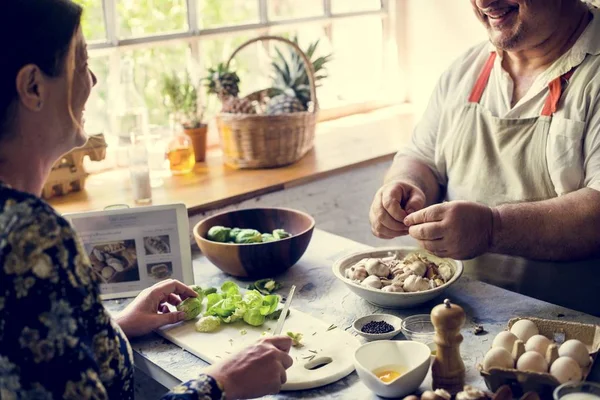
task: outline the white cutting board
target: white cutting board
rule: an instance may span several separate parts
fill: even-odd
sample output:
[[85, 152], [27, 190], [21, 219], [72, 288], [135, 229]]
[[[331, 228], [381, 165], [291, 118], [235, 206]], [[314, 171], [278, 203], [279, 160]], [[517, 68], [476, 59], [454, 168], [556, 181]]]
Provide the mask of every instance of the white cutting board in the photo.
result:
[[[283, 334], [289, 331], [304, 334], [302, 341], [304, 346], [300, 348], [291, 347], [290, 354], [294, 361], [294, 365], [287, 370], [287, 382], [282, 389], [286, 391], [303, 390], [319, 387], [335, 382], [354, 372], [354, 353], [361, 343], [356, 337], [339, 328], [328, 330], [332, 325], [307, 314], [294, 309], [290, 309], [290, 314], [286, 320], [283, 330]], [[200, 333], [195, 330], [195, 320], [164, 327], [156, 332], [191, 353], [211, 364], [230, 357], [238, 351], [254, 343], [261, 338], [272, 335], [277, 321], [267, 321], [262, 327], [253, 327], [242, 322], [237, 322], [233, 324], [222, 324], [218, 331], [207, 333]], [[305, 367], [310, 367], [317, 361], [331, 359], [330, 363], [320, 368], [310, 370]], [[242, 334], [242, 329], [248, 333]]]

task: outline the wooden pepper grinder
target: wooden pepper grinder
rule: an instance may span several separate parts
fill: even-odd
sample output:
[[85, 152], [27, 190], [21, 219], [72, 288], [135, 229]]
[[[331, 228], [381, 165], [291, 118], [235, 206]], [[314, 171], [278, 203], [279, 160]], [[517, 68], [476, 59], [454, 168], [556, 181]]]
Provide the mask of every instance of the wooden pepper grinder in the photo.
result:
[[445, 299], [443, 304], [434, 307], [431, 313], [431, 320], [436, 332], [434, 339], [437, 347], [436, 355], [432, 365], [432, 371], [433, 389], [444, 389], [453, 395], [463, 390], [465, 382], [465, 366], [460, 354], [460, 343], [464, 340], [460, 332], [466, 321], [466, 316], [464, 310], [459, 306], [451, 303], [449, 299]]

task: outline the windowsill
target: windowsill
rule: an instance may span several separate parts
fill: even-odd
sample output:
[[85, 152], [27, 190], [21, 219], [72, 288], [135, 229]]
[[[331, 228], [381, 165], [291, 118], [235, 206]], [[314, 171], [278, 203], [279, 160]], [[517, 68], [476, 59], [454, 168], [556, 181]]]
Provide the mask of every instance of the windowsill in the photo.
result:
[[[409, 106], [403, 105], [317, 124], [315, 148], [295, 164], [277, 169], [249, 170], [237, 170], [223, 165], [220, 149], [209, 150], [206, 162], [197, 164], [193, 172], [183, 176], [168, 176], [161, 187], [153, 189], [153, 204], [184, 203], [192, 215], [265, 194], [281, 190], [325, 177], [335, 173], [392, 158], [399, 147], [408, 142], [413, 128], [413, 117]], [[134, 206], [128, 172], [124, 170], [114, 170], [89, 176], [82, 191], [50, 199], [49, 203], [61, 213], [79, 212], [102, 209], [110, 205], [123, 204]]]

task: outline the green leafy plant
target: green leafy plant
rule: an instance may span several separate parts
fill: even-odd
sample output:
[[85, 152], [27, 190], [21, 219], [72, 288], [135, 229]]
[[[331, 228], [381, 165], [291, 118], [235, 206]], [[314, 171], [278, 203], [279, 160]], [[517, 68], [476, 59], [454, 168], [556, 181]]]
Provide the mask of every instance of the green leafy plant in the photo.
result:
[[200, 102], [198, 94], [198, 85], [193, 83], [190, 74], [186, 71], [183, 78], [176, 72], [163, 75], [162, 86], [162, 92], [164, 104], [170, 112], [185, 129], [195, 129], [204, 125], [204, 108]]

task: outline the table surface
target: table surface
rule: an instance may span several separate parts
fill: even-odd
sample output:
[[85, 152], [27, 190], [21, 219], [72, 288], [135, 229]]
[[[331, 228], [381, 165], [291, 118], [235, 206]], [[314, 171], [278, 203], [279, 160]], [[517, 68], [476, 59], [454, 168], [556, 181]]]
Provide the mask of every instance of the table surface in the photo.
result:
[[[297, 286], [293, 307], [350, 331], [352, 323], [358, 317], [379, 312], [391, 313], [402, 318], [416, 314], [428, 314], [434, 306], [444, 299], [439, 298], [417, 308], [398, 310], [381, 309], [368, 303], [353, 293], [332, 274], [331, 267], [334, 261], [344, 256], [371, 247], [316, 229], [311, 243], [301, 261], [276, 280], [284, 283], [283, 294], [292, 283]], [[463, 331], [464, 341], [460, 348], [466, 369], [466, 383], [485, 390], [485, 384], [475, 368], [482, 360], [495, 335], [505, 328], [509, 319], [518, 316], [532, 316], [549, 319], [559, 319], [600, 325], [599, 318], [531, 298], [463, 277], [443, 295], [463, 307], [467, 314], [467, 321]], [[132, 340], [136, 366], [167, 387], [195, 378], [207, 364], [202, 360], [155, 334]], [[361, 383], [355, 372], [346, 378], [322, 388], [297, 392], [287, 392], [264, 398], [271, 399], [302, 398], [355, 399], [378, 399]], [[246, 282], [237, 281], [223, 273], [199, 253], [195, 253], [193, 263], [195, 282], [203, 287], [218, 286], [225, 280], [233, 280], [245, 286]], [[110, 312], [119, 312], [131, 300], [112, 300], [104, 303]], [[471, 328], [480, 323], [488, 333], [475, 336]], [[425, 390], [431, 387], [430, 373], [420, 388]], [[405, 340], [400, 334], [396, 340]]]

